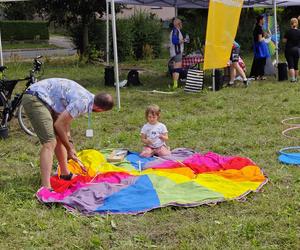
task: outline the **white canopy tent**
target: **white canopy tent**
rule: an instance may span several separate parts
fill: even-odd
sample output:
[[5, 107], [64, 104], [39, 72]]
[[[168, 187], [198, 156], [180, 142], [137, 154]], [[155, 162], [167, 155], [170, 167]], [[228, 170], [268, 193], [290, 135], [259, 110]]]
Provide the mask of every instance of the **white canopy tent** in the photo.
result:
[[[116, 82], [117, 104], [119, 110], [121, 107], [120, 97], [119, 82], [118, 56], [117, 51], [116, 23], [115, 12], [115, 3], [138, 5], [156, 6], [163, 7], [187, 8], [208, 8], [210, 0], [106, 0], [107, 14], [107, 64], [109, 64], [109, 20], [108, 16], [109, 10], [109, 3], [111, 3], [112, 17], [112, 30], [113, 44], [114, 62], [115, 78]], [[277, 7], [296, 6], [300, 5], [300, 0], [244, 0], [243, 8], [260, 7], [273, 8], [274, 11], [275, 27], [277, 27]], [[278, 47], [276, 44], [276, 62], [278, 62]], [[275, 29], [275, 37], [277, 37], [277, 29]]]

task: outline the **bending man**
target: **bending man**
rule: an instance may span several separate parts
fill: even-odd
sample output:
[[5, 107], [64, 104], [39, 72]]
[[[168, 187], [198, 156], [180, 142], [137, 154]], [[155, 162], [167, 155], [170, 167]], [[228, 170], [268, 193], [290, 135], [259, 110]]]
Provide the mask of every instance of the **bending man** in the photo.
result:
[[77, 83], [71, 80], [60, 78], [50, 78], [38, 82], [30, 86], [25, 93], [22, 99], [22, 103], [34, 129], [42, 145], [40, 153], [41, 183], [43, 187], [51, 188], [50, 179], [53, 161], [53, 155], [56, 155], [60, 167], [61, 173], [60, 179], [71, 180], [72, 175], [67, 168], [67, 162], [69, 158], [78, 161], [75, 149], [70, 136], [70, 125], [74, 118], [86, 113], [106, 111], [112, 109], [114, 104], [111, 95], [104, 93], [94, 95]]

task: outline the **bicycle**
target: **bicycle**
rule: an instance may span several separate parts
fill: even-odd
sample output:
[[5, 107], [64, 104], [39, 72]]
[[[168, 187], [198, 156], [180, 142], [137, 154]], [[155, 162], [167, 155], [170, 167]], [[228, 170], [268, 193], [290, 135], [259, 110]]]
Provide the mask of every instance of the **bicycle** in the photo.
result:
[[[0, 129], [8, 131], [8, 124], [10, 120], [14, 117], [18, 117], [18, 122], [22, 130], [26, 133], [31, 136], [36, 136], [32, 126], [24, 111], [24, 109], [21, 102], [23, 95], [28, 87], [37, 81], [36, 74], [41, 71], [43, 63], [39, 60], [43, 56], [39, 56], [33, 59], [33, 67], [29, 72], [29, 76], [19, 79], [9, 80], [4, 77], [4, 71], [8, 68], [5, 66], [0, 66], [0, 77], [2, 74], [2, 79], [0, 79]], [[12, 97], [13, 91], [18, 83], [23, 81], [27, 81], [25, 87], [21, 93], [17, 93]]]

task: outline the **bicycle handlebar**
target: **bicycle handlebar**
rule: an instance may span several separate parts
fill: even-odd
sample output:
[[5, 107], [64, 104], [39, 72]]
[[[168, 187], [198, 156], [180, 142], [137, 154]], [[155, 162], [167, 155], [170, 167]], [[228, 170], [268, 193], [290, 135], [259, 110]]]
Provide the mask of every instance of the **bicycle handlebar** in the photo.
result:
[[39, 55], [41, 56], [36, 56], [38, 57], [34, 58], [33, 69], [32, 68], [33, 73], [36, 72], [40, 71], [43, 63], [38, 59], [40, 59], [44, 56]]

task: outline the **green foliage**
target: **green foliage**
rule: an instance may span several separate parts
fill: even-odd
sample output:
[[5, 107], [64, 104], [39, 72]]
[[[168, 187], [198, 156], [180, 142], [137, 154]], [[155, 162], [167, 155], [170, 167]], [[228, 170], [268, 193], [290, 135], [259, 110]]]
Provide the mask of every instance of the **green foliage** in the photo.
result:
[[[118, 52], [118, 56], [120, 61], [124, 61], [126, 59], [131, 58], [133, 53], [132, 50], [132, 23], [127, 20], [117, 20], [117, 36]], [[88, 50], [85, 55], [91, 54], [91, 48], [95, 51], [96, 49], [103, 59], [106, 51], [106, 21], [98, 21], [89, 25], [89, 46]], [[82, 25], [73, 25], [71, 29], [71, 34], [72, 40], [76, 47], [80, 50], [82, 50], [82, 29], [83, 31]], [[113, 52], [112, 39], [111, 32], [110, 34], [110, 53], [113, 57]]]
[[79, 27], [78, 30], [82, 33], [79, 33], [77, 41], [79, 42], [78, 46], [78, 50], [81, 55], [88, 54], [89, 52], [84, 50], [89, 49], [88, 32], [83, 32], [86, 30], [79, 28], [82, 27], [87, 27], [91, 24], [95, 23], [96, 13], [101, 16], [103, 15], [106, 5], [105, 1], [93, 0], [67, 0], [63, 1], [59, 0], [54, 0], [50, 1], [46, 0], [33, 0], [37, 9], [41, 15], [46, 16], [48, 20], [56, 23], [62, 25], [70, 29], [75, 27]]
[[35, 11], [34, 4], [30, 1], [27, 1], [23, 2], [9, 2], [1, 6], [3, 10], [3, 13], [6, 19], [11, 20], [32, 20], [34, 17]]
[[188, 34], [190, 38], [190, 43], [185, 43], [185, 53], [189, 54], [189, 53], [200, 49], [205, 42], [206, 29], [207, 23], [208, 10], [206, 9], [188, 10], [190, 9], [183, 9], [178, 13], [180, 14], [179, 18], [183, 21], [183, 27], [182, 31], [183, 35]]
[[[146, 47], [150, 48], [151, 47], [153, 55], [150, 56], [154, 58], [159, 56], [161, 52], [162, 34], [162, 24], [159, 19], [152, 14], [144, 11], [138, 11], [129, 19], [132, 23], [132, 35], [133, 37], [132, 42], [134, 55], [137, 59], [141, 59], [145, 57], [145, 49]], [[146, 52], [149, 53], [149, 50]], [[149, 54], [146, 56], [149, 57]]]
[[256, 20], [256, 16], [260, 13], [256, 13], [252, 8], [250, 9], [242, 9], [241, 15], [236, 37], [235, 39], [241, 46], [242, 51], [252, 51], [253, 39], [253, 31]]
[[[124, 19], [119, 19], [116, 24], [117, 26], [117, 37], [118, 53], [118, 57], [120, 61], [124, 61], [124, 60], [132, 58], [134, 53], [133, 49], [133, 45], [134, 39], [133, 32], [134, 26], [133, 28], [133, 23], [128, 20]], [[112, 45], [110, 46], [111, 50], [111, 55], [113, 55], [113, 47]]]
[[2, 38], [4, 41], [17, 40], [47, 40], [49, 39], [49, 35], [48, 26], [47, 22], [39, 21], [0, 21], [0, 25]]

